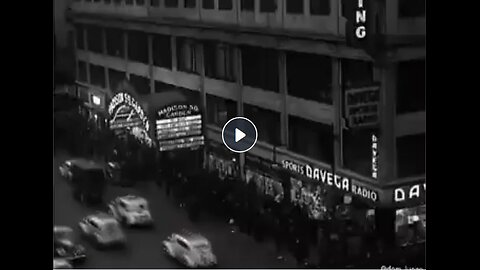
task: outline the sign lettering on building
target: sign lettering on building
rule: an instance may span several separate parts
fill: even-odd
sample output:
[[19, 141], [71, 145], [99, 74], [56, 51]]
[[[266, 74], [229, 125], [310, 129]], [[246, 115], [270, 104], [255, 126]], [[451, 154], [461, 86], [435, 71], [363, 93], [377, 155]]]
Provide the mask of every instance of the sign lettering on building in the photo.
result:
[[372, 178], [377, 179], [378, 175], [378, 139], [373, 133], [372, 136], [372, 174]]
[[[111, 117], [115, 117], [119, 109], [126, 107], [132, 108], [133, 112], [131, 113], [135, 113], [140, 119], [146, 131], [149, 131], [149, 124], [148, 119], [145, 114], [143, 109], [133, 97], [127, 93], [122, 92], [117, 94], [112, 98], [112, 99], [108, 107], [108, 112]], [[124, 105], [126, 106], [121, 106]], [[128, 118], [129, 119], [132, 117]]]
[[395, 203], [412, 202], [410, 201], [417, 202], [422, 202], [425, 200], [426, 190], [426, 183], [422, 183], [424, 184], [418, 184], [407, 186], [399, 187], [395, 189], [394, 190], [393, 198]]
[[379, 86], [373, 86], [369, 87], [365, 87], [356, 89], [347, 89], [345, 96], [345, 115], [347, 122], [348, 127], [356, 127], [373, 126], [378, 124], [379, 120], [379, 116], [378, 116], [380, 95]]

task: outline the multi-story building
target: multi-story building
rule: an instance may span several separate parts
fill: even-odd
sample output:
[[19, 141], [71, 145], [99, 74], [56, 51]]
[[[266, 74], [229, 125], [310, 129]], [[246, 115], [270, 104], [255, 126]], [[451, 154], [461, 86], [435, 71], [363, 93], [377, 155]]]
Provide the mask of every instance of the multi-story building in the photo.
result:
[[251, 159], [264, 160], [283, 165], [299, 178], [310, 178], [344, 191], [378, 209], [390, 209], [386, 218], [391, 219], [393, 215], [391, 210], [424, 203], [425, 181], [425, 2], [417, 0], [370, 0], [367, 10], [367, 31], [368, 47], [357, 46], [351, 37], [353, 33], [348, 12], [349, 8], [339, 0], [77, 0], [72, 3], [70, 16], [75, 26], [77, 81], [102, 100], [98, 104], [104, 107], [119, 81], [126, 77], [144, 100], [154, 99], [167, 89], [181, 89], [199, 96], [206, 116], [206, 138], [212, 144], [222, 145], [221, 129], [227, 119], [244, 115], [256, 124], [259, 136], [256, 146], [246, 154], [232, 156], [243, 174]]

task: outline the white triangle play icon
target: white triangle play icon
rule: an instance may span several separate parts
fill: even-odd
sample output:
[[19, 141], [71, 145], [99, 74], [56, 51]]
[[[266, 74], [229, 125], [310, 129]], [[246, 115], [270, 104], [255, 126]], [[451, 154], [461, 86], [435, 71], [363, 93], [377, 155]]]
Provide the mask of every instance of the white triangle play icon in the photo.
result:
[[244, 138], [246, 135], [246, 134], [237, 128], [235, 128], [235, 142], [237, 142]]

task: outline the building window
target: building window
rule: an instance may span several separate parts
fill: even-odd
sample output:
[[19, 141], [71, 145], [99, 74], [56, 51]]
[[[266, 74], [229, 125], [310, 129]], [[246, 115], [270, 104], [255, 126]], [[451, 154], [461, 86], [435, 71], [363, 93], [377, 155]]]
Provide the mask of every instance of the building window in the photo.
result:
[[87, 72], [87, 66], [86, 62], [82, 61], [78, 61], [78, 80], [81, 82], [88, 83]]
[[196, 0], [185, 0], [184, 4], [185, 8], [195, 8], [196, 6]]
[[123, 0], [114, 0], [114, 2], [116, 5], [120, 5], [121, 4]]
[[91, 64], [90, 65], [90, 76], [91, 84], [97, 86], [104, 88], [105, 88], [105, 70], [103, 66], [99, 66]]
[[202, 0], [202, 8], [205, 9], [212, 9], [216, 8], [214, 6], [214, 0]]
[[255, 7], [255, 0], [241, 0], [241, 10], [244, 11], [244, 10], [247, 11], [254, 11]]
[[260, 108], [252, 105], [244, 104], [244, 116], [254, 122], [257, 128], [258, 136], [258, 140], [266, 142], [272, 145], [276, 146], [281, 144], [280, 122], [281, 120], [280, 113]]
[[126, 5], [133, 5], [134, 0], [125, 0]]
[[287, 5], [286, 10], [287, 8], [287, 13], [294, 14], [303, 14], [303, 0], [285, 0], [287, 1]]
[[412, 60], [414, 61], [399, 62], [397, 68], [396, 110], [397, 114], [412, 113], [412, 112], [425, 111], [425, 60]]
[[112, 69], [108, 69], [109, 79], [109, 83], [110, 89], [116, 91], [120, 83], [125, 80], [126, 76], [125, 72]]
[[137, 0], [135, 1], [137, 6], [143, 6], [145, 4], [145, 0]]
[[213, 41], [203, 41], [204, 56], [205, 74], [209, 78], [221, 79], [229, 81], [235, 81], [234, 70], [234, 50], [233, 46], [226, 44], [217, 43]]
[[193, 73], [197, 73], [196, 45], [194, 41], [190, 39], [176, 37], [176, 41], [177, 59], [178, 70]]
[[225, 99], [212, 95], [206, 94], [207, 116], [207, 123], [215, 125], [219, 127], [223, 127], [226, 122], [230, 119], [237, 116], [237, 103], [234, 101]]
[[102, 28], [100, 27], [91, 25], [86, 27], [87, 31], [88, 50], [95, 53], [103, 53], [103, 47]]
[[333, 126], [311, 121], [293, 116], [289, 116], [289, 149], [300, 154], [331, 164], [333, 163]]
[[150, 5], [152, 7], [159, 7], [160, 3], [159, 4], [160, 0], [151, 0]]
[[396, 141], [397, 165], [397, 173], [399, 178], [405, 177], [416, 176], [421, 175], [425, 173], [425, 133], [422, 134], [410, 135], [397, 138]]
[[176, 89], [176, 86], [174, 85], [169, 84], [159, 81], [155, 81], [154, 83], [154, 87], [155, 93], [159, 93], [170, 90]]
[[371, 86], [373, 83], [373, 63], [365, 61], [357, 60], [345, 59], [341, 59], [342, 75], [342, 83], [344, 87], [348, 89], [350, 88], [354, 88], [367, 86]]
[[153, 50], [152, 48], [153, 56], [153, 64], [156, 66], [163, 67], [171, 69], [172, 68], [171, 45], [171, 38], [170, 36], [162, 35], [154, 35], [153, 38], [153, 44], [152, 42]]
[[329, 15], [330, 13], [330, 0], [310, 0], [310, 14], [313, 15]]
[[288, 93], [289, 95], [305, 99], [313, 100], [321, 103], [332, 104], [332, 61], [330, 57], [312, 54], [292, 52], [286, 52], [287, 80]]
[[343, 166], [346, 168], [362, 175], [370, 177], [372, 174], [372, 136], [375, 136], [379, 142], [382, 140], [379, 136], [379, 129], [376, 127], [370, 127], [368, 128], [358, 128], [344, 129], [342, 133], [343, 137], [342, 141], [343, 145]]
[[84, 27], [81, 25], [75, 25], [76, 33], [76, 39], [77, 49], [82, 50], [86, 49], [85, 48], [84, 45], [85, 38], [84, 40]]
[[271, 13], [276, 12], [277, 8], [277, 5], [276, 0], [260, 0], [260, 12], [269, 13]]
[[123, 31], [119, 29], [115, 29], [111, 28], [110, 29], [106, 29], [106, 40], [107, 54], [111, 56], [122, 58], [124, 57], [124, 44]]
[[243, 84], [248, 86], [255, 87], [270, 91], [279, 92], [278, 82], [279, 78], [278, 69], [278, 54], [276, 50], [247, 46], [242, 46], [241, 50], [242, 62], [242, 70]]
[[172, 8], [177, 8], [178, 6], [178, 0], [165, 0], [165, 7]]
[[139, 76], [134, 74], [130, 74], [130, 81], [133, 87], [135, 88], [136, 92], [143, 95], [150, 94], [150, 79], [142, 76]]
[[143, 32], [132, 31], [128, 32], [128, 58], [129, 60], [138, 62], [148, 64], [148, 35]]
[[106, 4], [110, 4], [112, 0], [104, 0], [105, 5]]
[[399, 0], [398, 3], [398, 16], [401, 18], [422, 17], [425, 16], [425, 0]]
[[232, 10], [233, 7], [232, 0], [218, 0], [219, 10]]

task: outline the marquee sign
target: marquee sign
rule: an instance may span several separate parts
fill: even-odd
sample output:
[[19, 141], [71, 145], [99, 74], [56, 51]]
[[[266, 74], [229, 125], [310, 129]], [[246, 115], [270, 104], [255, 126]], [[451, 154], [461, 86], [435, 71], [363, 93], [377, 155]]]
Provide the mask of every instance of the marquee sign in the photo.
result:
[[144, 111], [138, 103], [130, 94], [122, 92], [123, 93], [119, 93], [113, 97], [108, 107], [108, 112], [111, 117], [110, 124], [110, 128], [115, 129], [122, 128], [143, 126], [148, 133], [149, 129], [149, 123]]
[[159, 151], [166, 151], [184, 148], [194, 148], [204, 144], [204, 137], [202, 133], [202, 116], [197, 105], [178, 104], [165, 107], [157, 112], [156, 129], [156, 134], [159, 145]]

